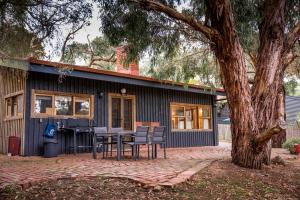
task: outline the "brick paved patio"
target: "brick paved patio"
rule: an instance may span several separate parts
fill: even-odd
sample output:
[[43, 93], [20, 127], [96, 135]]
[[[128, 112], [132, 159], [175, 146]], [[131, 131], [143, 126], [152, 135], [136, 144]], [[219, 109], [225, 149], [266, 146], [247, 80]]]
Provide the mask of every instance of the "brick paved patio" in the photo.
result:
[[[76, 156], [72, 155], [63, 155], [55, 158], [29, 157], [9, 157], [2, 155], [0, 157], [0, 188], [10, 184], [17, 184], [21, 185], [25, 188], [37, 182], [52, 179], [74, 178], [80, 176], [95, 176], [124, 177], [129, 178], [150, 186], [162, 185], [169, 186], [182, 182], [189, 178], [194, 174], [208, 165], [215, 160], [222, 159], [230, 157], [230, 147], [225, 145], [217, 147], [201, 147], [181, 149], [167, 149], [167, 160], [163, 159], [162, 151], [159, 151], [158, 159], [152, 160], [147, 160], [146, 152], [142, 152], [142, 160], [134, 161], [129, 158], [121, 161], [117, 161], [113, 159], [101, 159], [93, 160], [91, 154], [80, 154]], [[102, 157], [100, 153], [98, 157]]]

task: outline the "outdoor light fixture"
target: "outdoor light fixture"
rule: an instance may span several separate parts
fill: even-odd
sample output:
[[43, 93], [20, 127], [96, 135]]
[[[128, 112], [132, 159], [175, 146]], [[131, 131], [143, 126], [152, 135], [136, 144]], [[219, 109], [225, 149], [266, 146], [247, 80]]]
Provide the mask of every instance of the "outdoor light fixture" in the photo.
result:
[[127, 89], [123, 88], [120, 90], [121, 94], [126, 94], [126, 90]]
[[102, 91], [101, 90], [98, 94], [98, 97], [101, 98], [104, 96], [104, 92]]

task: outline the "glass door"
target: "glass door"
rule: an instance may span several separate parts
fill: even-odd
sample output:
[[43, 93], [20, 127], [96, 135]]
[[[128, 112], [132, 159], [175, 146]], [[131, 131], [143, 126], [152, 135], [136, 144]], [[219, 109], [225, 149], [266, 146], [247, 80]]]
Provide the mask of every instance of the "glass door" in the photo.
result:
[[134, 129], [135, 115], [135, 96], [128, 95], [110, 94], [109, 101], [109, 127], [112, 128], [122, 127], [125, 131], [133, 131]]

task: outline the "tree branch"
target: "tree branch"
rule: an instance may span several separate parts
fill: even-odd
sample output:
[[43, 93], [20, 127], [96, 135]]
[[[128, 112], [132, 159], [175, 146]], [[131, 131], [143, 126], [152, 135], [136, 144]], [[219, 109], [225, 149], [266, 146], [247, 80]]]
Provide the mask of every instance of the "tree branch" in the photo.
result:
[[300, 20], [299, 22], [295, 24], [295, 25], [288, 34], [287, 38], [285, 42], [285, 46], [284, 51], [286, 55], [292, 48], [296, 41], [300, 39]]
[[256, 57], [255, 53], [251, 50], [253, 49], [249, 49], [248, 52], [248, 54], [252, 62], [254, 68], [255, 67], [256, 67], [257, 60]]
[[61, 62], [64, 61], [65, 55], [65, 51], [67, 43], [71, 38], [73, 36], [87, 24], [85, 22], [81, 24], [81, 25], [69, 32], [64, 41], [61, 51], [61, 56], [60, 60]]
[[110, 62], [114, 62], [117, 60], [114, 58], [115, 54], [114, 52], [111, 56], [107, 57], [102, 57], [94, 58], [94, 55], [90, 62], [89, 67], [92, 67], [90, 66], [95, 65], [95, 62], [98, 61]]
[[218, 31], [215, 29], [204, 25], [200, 22], [196, 21], [193, 17], [187, 16], [179, 12], [178, 11], [163, 4], [155, 1], [149, 0], [126, 0], [130, 3], [131, 3], [135, 4], [139, 6], [143, 9], [155, 11], [162, 13], [163, 13], [176, 20], [178, 20], [183, 22], [195, 29], [195, 30], [200, 32], [206, 37], [210, 40], [215, 39], [213, 40], [220, 39], [220, 35]]
[[275, 135], [279, 133], [283, 130], [286, 129], [285, 124], [286, 123], [279, 123], [279, 124], [267, 130], [261, 134], [257, 135], [254, 139], [254, 141], [257, 147], [261, 146], [267, 142], [271, 139], [273, 135]]

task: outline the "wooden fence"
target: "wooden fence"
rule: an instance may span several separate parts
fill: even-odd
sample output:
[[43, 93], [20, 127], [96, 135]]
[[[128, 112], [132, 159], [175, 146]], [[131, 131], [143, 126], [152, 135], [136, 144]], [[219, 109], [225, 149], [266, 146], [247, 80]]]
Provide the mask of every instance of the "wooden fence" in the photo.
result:
[[[231, 141], [231, 134], [230, 125], [228, 124], [218, 124], [219, 140], [222, 141]], [[298, 125], [296, 124], [292, 125], [288, 125], [288, 126], [286, 130], [286, 138], [288, 139], [294, 137], [300, 137], [300, 129]]]

